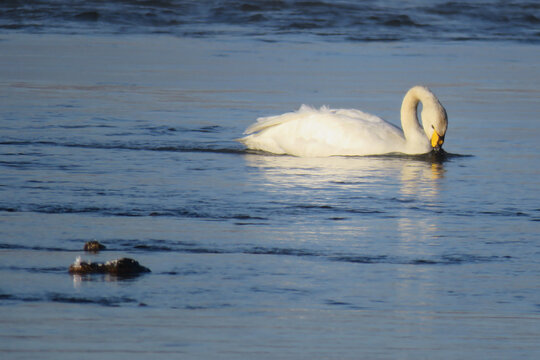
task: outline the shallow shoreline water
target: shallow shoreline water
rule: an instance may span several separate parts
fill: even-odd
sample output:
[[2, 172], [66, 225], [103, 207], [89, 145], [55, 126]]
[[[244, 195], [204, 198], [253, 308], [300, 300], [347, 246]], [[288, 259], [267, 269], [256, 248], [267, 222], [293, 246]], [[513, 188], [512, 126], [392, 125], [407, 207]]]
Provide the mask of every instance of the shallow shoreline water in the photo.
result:
[[[537, 341], [540, 318], [540, 303], [538, 290], [540, 147], [538, 141], [539, 48], [535, 44], [435, 42], [364, 43], [262, 42], [245, 39], [188, 39], [165, 35], [80, 35], [3, 33], [0, 37], [0, 132], [0, 222], [0, 352], [3, 358], [92, 358], [97, 355], [125, 358], [254, 358], [282, 359], [369, 358], [534, 358], [540, 351]], [[405, 89], [416, 84], [429, 85], [449, 112], [449, 127], [444, 149], [455, 156], [442, 163], [400, 156], [304, 159], [247, 152], [235, 140], [255, 118], [296, 110], [301, 104], [362, 109], [396, 123]], [[123, 257], [134, 258], [153, 272], [127, 281], [103, 275], [76, 277], [66, 272], [77, 256], [96, 262]], [[94, 238], [108, 247], [98, 254], [84, 254], [82, 244]]]

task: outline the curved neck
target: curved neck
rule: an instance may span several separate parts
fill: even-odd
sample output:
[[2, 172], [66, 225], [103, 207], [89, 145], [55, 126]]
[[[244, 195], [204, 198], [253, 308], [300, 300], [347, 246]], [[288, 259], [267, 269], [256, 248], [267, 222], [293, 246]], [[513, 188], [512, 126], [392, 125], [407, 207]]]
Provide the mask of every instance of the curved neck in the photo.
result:
[[427, 138], [418, 120], [417, 111], [418, 103], [422, 101], [423, 107], [432, 106], [438, 103], [438, 101], [433, 93], [428, 88], [420, 86], [415, 86], [408, 91], [404, 97], [401, 109], [401, 122], [404, 135], [407, 140], [411, 140], [418, 137], [418, 136]]

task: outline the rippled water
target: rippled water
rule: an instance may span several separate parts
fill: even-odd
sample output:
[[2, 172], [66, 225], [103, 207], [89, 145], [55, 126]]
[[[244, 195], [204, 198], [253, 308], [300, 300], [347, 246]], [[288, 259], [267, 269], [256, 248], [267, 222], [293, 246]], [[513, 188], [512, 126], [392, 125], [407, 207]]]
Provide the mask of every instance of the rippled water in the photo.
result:
[[[29, 34], [21, 30], [0, 34], [0, 351], [2, 358], [93, 358], [97, 356], [127, 358], [356, 358], [534, 358], [540, 353], [539, 226], [540, 146], [538, 142], [539, 51], [537, 45], [504, 42], [368, 42], [284, 41], [274, 33], [272, 43], [226, 33], [217, 39], [148, 34], [70, 34]], [[447, 158], [391, 156], [306, 159], [249, 152], [234, 140], [257, 118], [293, 110], [303, 104], [362, 109], [397, 123], [402, 96], [414, 84], [427, 84], [439, 96], [450, 117], [445, 146]], [[131, 256], [153, 272], [129, 279], [103, 275], [73, 276], [66, 271], [77, 256], [96, 262]], [[108, 247], [97, 255], [82, 251], [84, 242], [96, 239]], [[97, 4], [108, 10], [118, 5], [144, 7], [141, 2]], [[157, 13], [177, 5], [151, 7]], [[260, 2], [259, 8], [270, 10], [271, 2]], [[52, 32], [52, 21], [47, 20], [44, 32]], [[107, 17], [100, 7], [96, 21]], [[316, 11], [323, 3], [316, 3], [308, 11]], [[242, 12], [254, 11], [245, 3]]]
[[404, 2], [391, 0], [381, 1], [326, 1], [264, 0], [253, 2], [235, 0], [187, 1], [141, 0], [116, 1], [32, 1], [6, 1], [0, 4], [0, 29], [42, 32], [84, 33], [88, 32], [109, 33], [162, 33], [194, 37], [239, 36], [254, 37], [264, 41], [277, 41], [289, 38], [304, 39], [311, 36], [325, 40], [366, 41], [439, 40], [507, 40], [537, 43], [540, 39], [540, 5], [535, 1], [511, 1], [483, 0], [477, 1], [419, 0]]

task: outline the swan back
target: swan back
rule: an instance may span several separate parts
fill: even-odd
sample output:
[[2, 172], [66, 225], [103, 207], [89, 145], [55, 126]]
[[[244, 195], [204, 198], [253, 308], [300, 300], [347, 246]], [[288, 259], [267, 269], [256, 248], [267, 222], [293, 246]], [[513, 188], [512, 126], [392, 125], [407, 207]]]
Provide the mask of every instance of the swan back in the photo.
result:
[[246, 145], [249, 149], [261, 150], [277, 154], [287, 154], [306, 157], [314, 157], [340, 155], [365, 155], [398, 152], [404, 147], [405, 139], [400, 129], [376, 116], [354, 109], [331, 109], [325, 106], [318, 109], [303, 105], [298, 111], [287, 113], [277, 116], [259, 118], [256, 123], [247, 128], [244, 134], [248, 135], [238, 140]]

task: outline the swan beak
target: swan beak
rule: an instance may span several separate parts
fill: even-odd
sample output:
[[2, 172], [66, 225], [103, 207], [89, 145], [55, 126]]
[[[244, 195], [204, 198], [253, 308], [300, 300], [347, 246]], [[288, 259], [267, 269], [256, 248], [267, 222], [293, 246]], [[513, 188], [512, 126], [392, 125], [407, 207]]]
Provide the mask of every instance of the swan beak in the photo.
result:
[[443, 145], [444, 141], [444, 136], [439, 136], [437, 132], [435, 130], [431, 138], [431, 144], [433, 148], [439, 148]]

